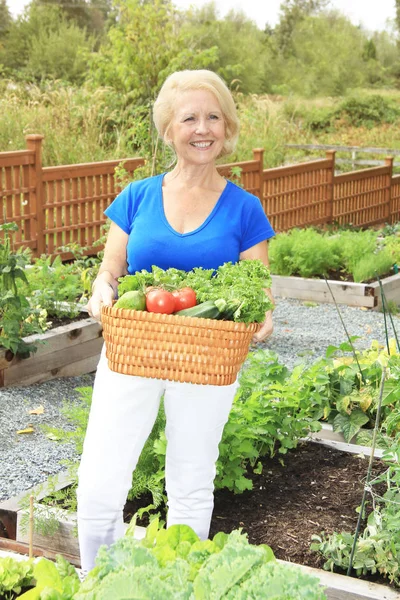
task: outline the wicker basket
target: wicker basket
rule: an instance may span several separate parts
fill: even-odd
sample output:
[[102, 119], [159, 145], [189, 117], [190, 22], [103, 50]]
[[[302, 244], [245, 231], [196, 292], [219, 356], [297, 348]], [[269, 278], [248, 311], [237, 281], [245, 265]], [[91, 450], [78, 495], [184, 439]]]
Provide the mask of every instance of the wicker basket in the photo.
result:
[[237, 374], [247, 355], [252, 336], [261, 328], [258, 323], [245, 324], [227, 321], [169, 315], [109, 307], [104, 306], [102, 310], [103, 335], [105, 342], [109, 368], [117, 373], [199, 384], [228, 385], [235, 381]]

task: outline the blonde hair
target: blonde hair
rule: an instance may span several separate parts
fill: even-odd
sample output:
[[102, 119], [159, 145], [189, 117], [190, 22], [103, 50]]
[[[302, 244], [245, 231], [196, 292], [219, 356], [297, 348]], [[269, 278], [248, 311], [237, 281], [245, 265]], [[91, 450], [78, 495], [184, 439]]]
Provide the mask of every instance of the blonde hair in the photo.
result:
[[216, 98], [221, 108], [225, 124], [225, 141], [223, 147], [219, 156], [224, 156], [233, 152], [237, 142], [239, 131], [239, 122], [234, 101], [230, 91], [222, 79], [216, 73], [203, 69], [201, 70], [190, 70], [178, 71], [170, 75], [163, 84], [153, 107], [153, 120], [160, 137], [168, 144], [167, 135], [170, 126], [174, 115], [174, 108], [177, 96], [183, 92], [197, 90], [205, 90], [211, 92]]

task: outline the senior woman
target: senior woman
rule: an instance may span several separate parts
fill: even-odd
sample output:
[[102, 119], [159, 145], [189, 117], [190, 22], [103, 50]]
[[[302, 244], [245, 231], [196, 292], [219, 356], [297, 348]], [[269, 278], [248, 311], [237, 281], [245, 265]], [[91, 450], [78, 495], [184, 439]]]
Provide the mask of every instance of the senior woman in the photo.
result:
[[[258, 199], [220, 175], [216, 167], [216, 159], [233, 151], [237, 139], [239, 126], [233, 99], [222, 79], [210, 70], [176, 72], [167, 78], [154, 105], [154, 122], [161, 138], [174, 149], [177, 158], [174, 168], [169, 172], [129, 184], [105, 211], [111, 222], [103, 260], [88, 305], [89, 313], [99, 319], [102, 305], [111, 305], [117, 290], [117, 281], [120, 276], [157, 265], [164, 269], [172, 267], [188, 271], [196, 267], [217, 268], [224, 263], [248, 259], [260, 259], [268, 265], [267, 241], [274, 233]], [[167, 454], [166, 459], [166, 488], [168, 499], [167, 525], [188, 524], [203, 540], [208, 537], [213, 507], [214, 476], [219, 442], [233, 402], [237, 384], [224, 386], [198, 385], [118, 374], [109, 370], [103, 351], [97, 370], [90, 415], [79, 472], [78, 499], [78, 527], [82, 566], [84, 572], [92, 568], [100, 544], [110, 544], [123, 535], [122, 513], [138, 458], [155, 422], [163, 394], [166, 417]], [[254, 341], [262, 341], [272, 333], [272, 319], [270, 311]]]

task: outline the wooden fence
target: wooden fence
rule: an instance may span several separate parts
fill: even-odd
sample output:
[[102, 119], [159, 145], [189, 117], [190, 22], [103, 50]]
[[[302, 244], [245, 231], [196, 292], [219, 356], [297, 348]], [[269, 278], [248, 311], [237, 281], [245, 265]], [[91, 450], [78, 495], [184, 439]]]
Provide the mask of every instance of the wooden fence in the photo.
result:
[[[115, 168], [122, 162], [131, 176], [145, 162], [140, 157], [86, 164], [42, 167], [41, 154], [43, 135], [27, 135], [27, 150], [0, 153], [0, 223], [14, 221], [20, 227], [14, 238], [14, 247], [30, 247], [34, 256], [61, 254], [64, 259], [71, 256], [58, 248], [73, 243], [87, 247], [87, 254], [95, 253], [100, 249], [93, 244], [101, 236], [101, 225], [106, 221], [103, 212], [119, 191], [114, 179]], [[400, 175], [392, 176], [392, 159], [386, 159], [384, 166], [339, 175], [335, 175], [335, 151], [326, 151], [326, 158], [272, 169], [263, 169], [263, 149], [254, 149], [252, 160], [218, 166], [219, 172], [226, 177], [237, 177], [238, 169], [240, 173], [238, 181], [244, 188], [259, 197], [274, 229], [279, 232], [293, 228], [333, 223], [352, 224], [358, 227], [392, 223], [400, 220]]]
[[0, 153], [0, 197], [2, 201], [0, 208], [0, 223], [12, 221], [16, 222], [19, 228], [14, 237], [14, 247], [30, 247], [34, 256], [45, 254], [61, 254], [64, 259], [73, 255], [59, 250], [61, 246], [77, 243], [88, 248], [87, 254], [96, 252], [100, 249], [93, 247], [93, 243], [101, 237], [101, 225], [105, 223], [104, 210], [114, 198], [119, 189], [115, 182], [114, 176], [115, 168], [123, 161], [125, 170], [132, 175], [136, 168], [144, 164], [143, 158], [132, 158], [102, 162], [50, 167], [42, 167], [41, 155], [43, 135], [27, 135], [27, 149], [23, 151]]

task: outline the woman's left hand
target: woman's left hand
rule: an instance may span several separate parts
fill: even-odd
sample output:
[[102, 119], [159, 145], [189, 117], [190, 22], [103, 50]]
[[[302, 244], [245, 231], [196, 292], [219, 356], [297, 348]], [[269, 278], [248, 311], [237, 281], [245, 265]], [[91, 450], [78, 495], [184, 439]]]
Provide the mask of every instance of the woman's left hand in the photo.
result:
[[253, 335], [252, 342], [257, 343], [265, 341], [269, 337], [270, 337], [273, 331], [272, 309], [266, 313], [264, 322], [262, 324], [261, 328], [258, 332]]

